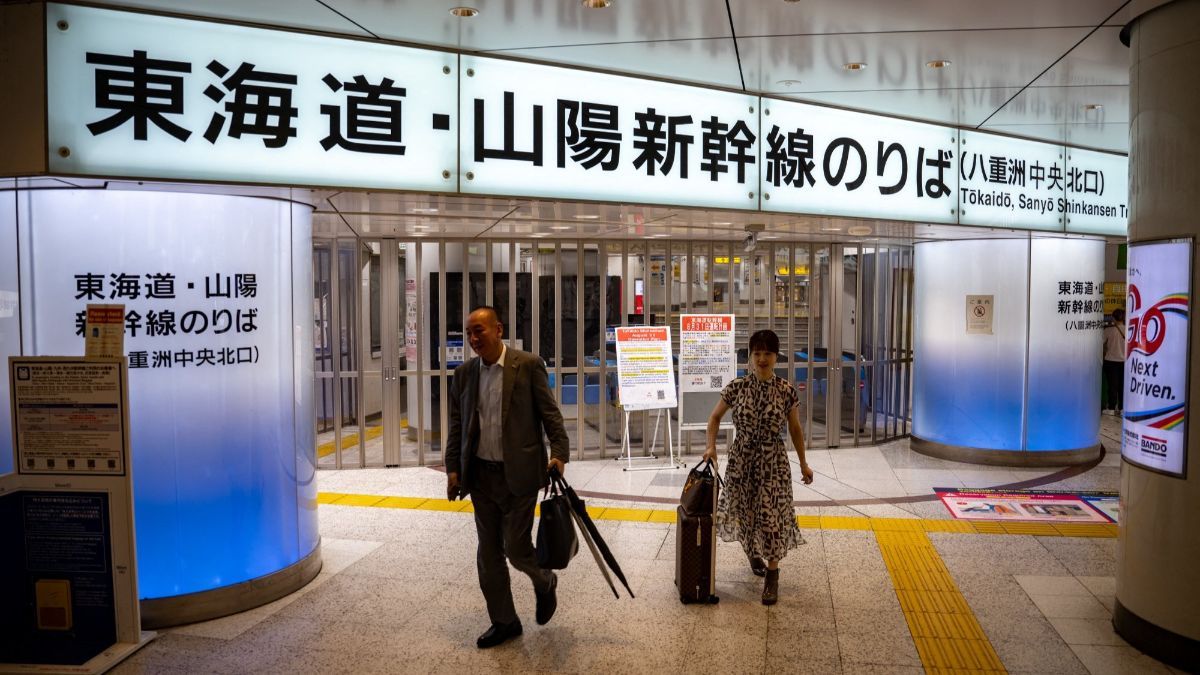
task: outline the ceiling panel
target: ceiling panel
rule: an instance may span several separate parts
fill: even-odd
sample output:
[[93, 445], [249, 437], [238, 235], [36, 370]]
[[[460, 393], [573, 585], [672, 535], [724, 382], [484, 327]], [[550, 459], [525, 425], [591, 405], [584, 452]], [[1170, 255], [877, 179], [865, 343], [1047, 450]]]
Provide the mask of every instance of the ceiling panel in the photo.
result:
[[97, 4], [145, 9], [157, 11], [275, 26], [280, 26], [344, 34], [357, 37], [370, 37], [367, 33], [350, 21], [318, 2], [311, 0], [206, 0], [202, 3], [191, 0], [96, 0]]
[[855, 91], [806, 93], [783, 96], [795, 100], [823, 104], [843, 108], [851, 108], [873, 113], [882, 113], [946, 124], [973, 127], [988, 117], [992, 112], [1020, 90], [1016, 87], [992, 89], [944, 89]]
[[733, 38], [647, 42], [614, 45], [608, 44], [505, 50], [493, 53], [499, 56], [511, 56], [570, 65], [602, 69], [736, 89], [743, 88]]
[[1126, 152], [1128, 144], [1128, 123], [1115, 123], [1113, 124], [1066, 125], [1058, 124], [1034, 125], [985, 125], [982, 130], [1009, 134], [1083, 147], [1116, 152]]
[[737, 36], [863, 32], [957, 30], [1041, 27], [1096, 26], [1123, 4], [1124, 0], [1007, 0], [1003, 2], [964, 2], [960, 0], [911, 0], [904, 2], [881, 2], [877, 0], [807, 0], [803, 2], [786, 2], [779, 0], [730, 0], [734, 26]]
[[1098, 29], [1033, 83], [1037, 86], [1068, 86], [1129, 85], [1130, 51], [1119, 40], [1120, 27], [1103, 27]]
[[[565, 45], [718, 37], [731, 37], [724, 0], [666, 0], [615, 2], [609, 8], [596, 10], [586, 8], [576, 0], [325, 0], [330, 5], [383, 38], [473, 50], [494, 50]], [[465, 4], [480, 11], [477, 16], [465, 19], [452, 16], [449, 9]]]
[[[996, 30], [930, 33], [926, 32], [738, 39], [748, 89], [774, 91], [784, 86], [794, 93], [812, 92], [944, 88], [992, 88], [1024, 86], [1033, 80], [1087, 34], [1087, 27], [1036, 30]], [[953, 63], [945, 69], [931, 69], [925, 64], [936, 59], [948, 59]], [[865, 62], [868, 68], [858, 71], [845, 70], [844, 63]], [[780, 85], [784, 80], [800, 81], [799, 85]], [[1021, 45], [1021, 50], [1013, 50], [1013, 45]]]

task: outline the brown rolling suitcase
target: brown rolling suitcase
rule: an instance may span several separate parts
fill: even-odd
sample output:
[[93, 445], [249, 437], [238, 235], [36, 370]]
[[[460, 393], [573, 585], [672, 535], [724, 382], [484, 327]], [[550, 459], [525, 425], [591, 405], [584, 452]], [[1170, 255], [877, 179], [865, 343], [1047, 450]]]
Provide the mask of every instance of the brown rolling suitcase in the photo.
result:
[[691, 516], [686, 514], [682, 506], [677, 508], [676, 566], [675, 581], [682, 603], [701, 602], [715, 604], [720, 600], [715, 594], [715, 523], [712, 515], [703, 515]]

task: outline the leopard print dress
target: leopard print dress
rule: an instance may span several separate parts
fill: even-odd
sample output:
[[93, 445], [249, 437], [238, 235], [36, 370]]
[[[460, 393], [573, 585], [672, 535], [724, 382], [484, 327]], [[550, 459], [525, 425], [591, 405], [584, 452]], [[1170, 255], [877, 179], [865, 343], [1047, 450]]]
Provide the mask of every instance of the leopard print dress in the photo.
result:
[[782, 559], [789, 550], [805, 543], [794, 518], [791, 472], [785, 437], [788, 412], [800, 403], [797, 391], [784, 379], [777, 376], [765, 381], [750, 373], [727, 384], [721, 394], [722, 400], [731, 408], [736, 437], [728, 452], [724, 489], [720, 492], [716, 516], [718, 534], [724, 541], [740, 541], [748, 557], [775, 560]]

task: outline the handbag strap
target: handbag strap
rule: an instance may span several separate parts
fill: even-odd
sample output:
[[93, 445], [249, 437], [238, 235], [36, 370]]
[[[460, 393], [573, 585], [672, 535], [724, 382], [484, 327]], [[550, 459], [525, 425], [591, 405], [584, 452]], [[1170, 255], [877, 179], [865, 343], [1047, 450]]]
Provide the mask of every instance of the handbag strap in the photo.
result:
[[724, 482], [713, 460], [703, 458], [690, 470], [695, 472], [703, 466], [709, 473], [715, 477], [715, 481], [723, 490], [724, 486]]

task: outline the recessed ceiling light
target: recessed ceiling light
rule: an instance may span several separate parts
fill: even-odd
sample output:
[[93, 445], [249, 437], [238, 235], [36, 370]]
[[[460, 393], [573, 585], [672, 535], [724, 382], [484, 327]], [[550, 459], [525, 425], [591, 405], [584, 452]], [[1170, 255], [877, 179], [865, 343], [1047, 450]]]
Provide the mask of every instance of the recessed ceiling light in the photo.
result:
[[553, 225], [548, 228], [556, 231], [565, 231], [574, 229], [573, 226], [565, 225]]
[[714, 225], [721, 226], [725, 226], [732, 225], [733, 223], [729, 221], [713, 221], [712, 224]]
[[785, 79], [777, 81], [777, 84], [781, 86], [787, 87], [791, 87], [799, 85], [803, 81], [794, 79]]
[[657, 234], [648, 235], [652, 238], [665, 238], [671, 236], [670, 234], [666, 233], [655, 233]]
[[871, 227], [863, 225], [850, 226], [847, 231], [849, 235], [860, 236], [870, 234], [872, 231]]
[[770, 234], [764, 234], [757, 237], [761, 240], [774, 240], [779, 238], [778, 235]]
[[601, 9], [609, 7], [611, 4], [611, 0], [582, 0], [582, 4], [585, 8], [594, 9]]
[[843, 65], [845, 70], [856, 71], [865, 70], [868, 64], [864, 62], [849, 62]]
[[830, 232], [839, 232], [843, 229], [840, 227], [820, 227], [821, 231]]
[[575, 219], [586, 220], [595, 220], [600, 218], [600, 216], [595, 214], [578, 214], [574, 216]]
[[476, 8], [461, 6], [459, 7], [455, 7], [449, 10], [453, 16], [461, 18], [468, 18], [476, 16], [479, 12]]
[[1092, 104], [1086, 104], [1083, 106], [1086, 111], [1098, 111], [1103, 109], [1103, 104], [1090, 103]]
[[427, 207], [415, 207], [409, 210], [414, 213], [434, 214], [439, 212], [439, 208]]
[[947, 67], [953, 63], [949, 60], [945, 59], [936, 59], [934, 60], [928, 61], [925, 65], [930, 68], [935, 69], [939, 69]]

